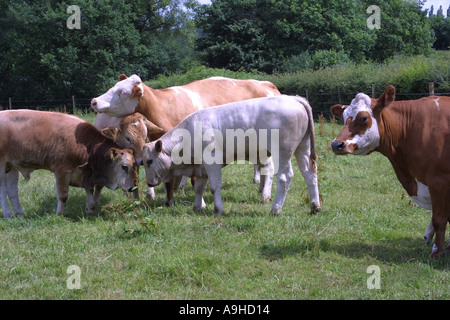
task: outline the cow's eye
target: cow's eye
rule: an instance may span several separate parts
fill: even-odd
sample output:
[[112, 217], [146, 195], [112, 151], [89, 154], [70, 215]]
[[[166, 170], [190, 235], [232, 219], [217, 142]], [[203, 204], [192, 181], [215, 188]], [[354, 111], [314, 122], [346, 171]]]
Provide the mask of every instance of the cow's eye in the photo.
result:
[[362, 123], [367, 122], [368, 118], [369, 117], [362, 117], [358, 120]]
[[146, 161], [148, 162], [147, 163], [148, 167], [152, 164], [153, 160], [151, 159]]
[[128, 173], [129, 168], [126, 166], [122, 166], [122, 168], [124, 171]]
[[131, 139], [128, 137], [126, 137], [126, 141], [130, 143], [131, 143]]

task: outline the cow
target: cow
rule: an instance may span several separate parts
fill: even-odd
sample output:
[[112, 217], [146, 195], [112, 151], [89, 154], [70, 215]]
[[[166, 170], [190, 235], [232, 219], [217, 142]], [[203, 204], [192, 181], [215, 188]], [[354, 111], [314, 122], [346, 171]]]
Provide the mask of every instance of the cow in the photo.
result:
[[[148, 139], [154, 140], [162, 134], [162, 129], [156, 126], [152, 123], [144, 116], [137, 112], [122, 118], [116, 118], [118, 122], [101, 130], [102, 134], [111, 139], [123, 148], [128, 148], [133, 149], [137, 165], [142, 161], [142, 155], [143, 145], [150, 140]], [[150, 199], [155, 199], [155, 192], [153, 188], [148, 188], [147, 195]], [[139, 193], [138, 186], [137, 184], [133, 191], [133, 198], [139, 198]], [[139, 172], [139, 167], [137, 169]]]
[[[98, 113], [95, 124], [97, 128], [101, 129], [111, 126], [118, 126], [121, 118], [135, 112], [143, 114], [150, 122], [154, 128], [161, 129], [160, 133], [154, 135], [154, 139], [158, 138], [178, 124], [188, 115], [200, 109], [232, 102], [253, 98], [280, 95], [280, 93], [274, 84], [268, 81], [248, 80], [241, 80], [222, 77], [213, 77], [192, 82], [183, 86], [176, 86], [165, 89], [153, 89], [144, 84], [138, 75], [128, 77], [124, 74], [120, 74], [118, 83], [101, 96], [92, 99], [91, 104], [92, 108]], [[173, 181], [166, 184], [167, 194], [166, 205], [173, 205], [173, 191], [175, 183]], [[259, 170], [255, 166], [253, 182], [260, 182]], [[137, 145], [134, 150], [139, 153]], [[144, 140], [142, 136], [140, 144]], [[263, 185], [261, 181], [260, 191]]]
[[[317, 213], [320, 209], [320, 203], [316, 169], [317, 156], [315, 151], [314, 128], [311, 107], [305, 98], [281, 95], [275, 97], [257, 98], [218, 106], [200, 110], [188, 116], [178, 125], [155, 141], [144, 144], [143, 161], [146, 173], [146, 180], [150, 187], [172, 180], [174, 176], [185, 175], [198, 177], [194, 186], [195, 193], [194, 210], [200, 210], [202, 197], [208, 178], [214, 199], [214, 210], [217, 215], [224, 213], [221, 195], [221, 168], [234, 161], [248, 160], [253, 157], [255, 162], [267, 171], [272, 164], [277, 177], [276, 193], [271, 212], [276, 215], [281, 212], [293, 174], [291, 162], [292, 155], [295, 155], [298, 166], [306, 182], [310, 196], [311, 213]], [[272, 183], [272, 175], [261, 175], [262, 180], [269, 191]], [[273, 163], [267, 160], [269, 155], [274, 159]]]
[[[68, 197], [69, 186], [80, 187], [84, 188], [86, 192], [86, 208], [89, 213], [93, 213], [98, 205], [103, 186], [113, 190], [119, 188], [129, 191], [134, 187], [137, 174], [133, 150], [120, 148], [116, 143], [102, 135], [93, 125], [77, 117], [63, 113], [27, 110], [10, 110], [0, 112], [0, 204], [5, 218], [12, 218], [14, 213], [18, 216], [24, 216], [24, 212], [20, 204], [18, 190], [19, 171], [25, 179], [29, 179], [31, 173], [38, 169], [45, 169], [53, 172], [56, 181], [57, 205], [57, 214], [63, 214], [65, 210], [65, 204]], [[8, 204], [8, 197], [12, 206], [12, 211]]]
[[437, 258], [444, 253], [444, 242], [446, 225], [450, 217], [450, 97], [438, 96], [427, 97], [416, 100], [395, 101], [395, 90], [394, 86], [389, 86], [378, 99], [372, 99], [363, 93], [358, 93], [349, 106], [335, 105], [331, 108], [332, 115], [344, 120], [344, 127], [331, 144], [332, 151], [337, 155], [353, 154], [358, 155], [367, 155], [374, 151], [379, 152], [388, 158], [392, 165], [399, 181], [408, 194], [418, 204], [423, 208], [432, 210], [432, 219], [424, 237], [430, 242], [435, 231], [436, 236], [431, 255], [432, 258]]

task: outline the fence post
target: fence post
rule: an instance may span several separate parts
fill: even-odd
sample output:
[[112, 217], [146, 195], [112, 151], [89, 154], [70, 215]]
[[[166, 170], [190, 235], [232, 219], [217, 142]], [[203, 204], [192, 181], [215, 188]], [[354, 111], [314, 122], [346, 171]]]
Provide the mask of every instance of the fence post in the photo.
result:
[[435, 94], [434, 89], [434, 82], [429, 82], [429, 95], [432, 96]]
[[9, 110], [13, 109], [12, 108], [12, 101], [10, 96], [8, 100], [9, 102]]
[[72, 108], [73, 106], [72, 112], [76, 111], [75, 110], [75, 98], [73, 94], [72, 96]]
[[340, 89], [341, 88], [337, 87], [338, 101], [339, 104], [342, 104], [342, 101], [340, 93]]

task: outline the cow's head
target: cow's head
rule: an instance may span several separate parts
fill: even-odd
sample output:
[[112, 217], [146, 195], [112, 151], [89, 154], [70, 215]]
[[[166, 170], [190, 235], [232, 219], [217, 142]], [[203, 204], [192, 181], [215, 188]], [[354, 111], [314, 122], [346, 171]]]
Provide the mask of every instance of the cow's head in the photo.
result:
[[120, 117], [134, 113], [140, 97], [145, 93], [141, 79], [136, 75], [128, 76], [121, 74], [119, 77], [119, 81], [110, 89], [104, 94], [91, 100], [91, 105], [94, 110], [99, 113], [104, 113], [116, 117]]
[[341, 105], [334, 105], [331, 109], [331, 113], [344, 121], [344, 127], [339, 134], [333, 141], [331, 145], [333, 152], [338, 155], [348, 154], [363, 155], [367, 155], [376, 149], [380, 143], [380, 134], [378, 124], [379, 115], [382, 109], [390, 106], [395, 99], [395, 87], [389, 86], [381, 96], [376, 100], [371, 98], [363, 93], [358, 93], [349, 106]]
[[151, 122], [144, 116], [138, 113], [135, 113], [122, 119], [119, 128], [113, 126], [102, 129], [102, 134], [116, 142], [120, 146], [124, 148], [129, 148], [134, 150], [137, 163], [141, 163], [144, 144], [149, 142], [149, 139], [154, 135], [162, 135], [165, 131]]
[[107, 171], [108, 176], [108, 180], [105, 184], [106, 187], [113, 190], [120, 188], [126, 191], [130, 191], [137, 185], [138, 177], [138, 173], [136, 164], [135, 159], [133, 154], [133, 150], [129, 149], [123, 149], [111, 148], [109, 156], [111, 160], [111, 164]]
[[147, 183], [150, 187], [154, 187], [162, 182], [165, 183], [170, 181], [173, 177], [170, 168], [172, 164], [172, 160], [170, 156], [163, 149], [163, 145], [162, 140], [158, 140], [144, 145], [143, 158], [143, 164], [145, 168], [146, 174], [146, 179]]

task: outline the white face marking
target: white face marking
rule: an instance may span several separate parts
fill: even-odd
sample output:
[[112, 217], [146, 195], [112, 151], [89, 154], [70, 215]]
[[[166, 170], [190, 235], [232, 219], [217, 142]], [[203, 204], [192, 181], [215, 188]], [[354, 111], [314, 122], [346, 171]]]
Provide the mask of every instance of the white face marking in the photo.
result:
[[359, 93], [352, 101], [348, 108], [343, 112], [344, 123], [347, 123], [347, 119], [351, 117], [354, 122], [358, 114], [358, 113], [363, 111], [368, 112], [372, 120], [372, 124], [370, 128], [367, 129], [363, 135], [355, 135], [353, 138], [346, 141], [346, 145], [356, 145], [359, 147], [352, 154], [359, 155], [365, 155], [372, 151], [379, 146], [380, 138], [377, 121], [373, 116], [371, 105], [371, 101], [370, 97], [363, 93]]
[[131, 96], [134, 85], [137, 85], [141, 90], [142, 95], [143, 97], [144, 90], [142, 82], [140, 78], [136, 75], [133, 75], [128, 78], [118, 82], [118, 83], [104, 94], [96, 98], [95, 99], [97, 103], [95, 110], [99, 113], [104, 113], [116, 117], [120, 117], [128, 115], [134, 113], [139, 101], [139, 97], [130, 98]]

